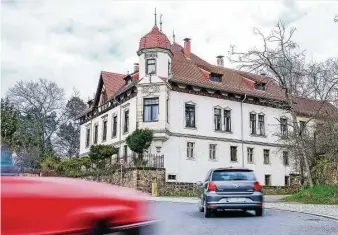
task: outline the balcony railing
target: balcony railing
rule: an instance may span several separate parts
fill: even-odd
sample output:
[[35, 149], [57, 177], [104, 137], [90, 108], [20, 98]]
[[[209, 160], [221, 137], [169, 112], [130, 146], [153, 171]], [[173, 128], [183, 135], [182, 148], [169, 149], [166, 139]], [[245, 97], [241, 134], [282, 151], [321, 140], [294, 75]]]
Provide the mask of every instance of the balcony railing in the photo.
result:
[[143, 154], [143, 156], [141, 157], [136, 155], [136, 154], [132, 154], [134, 155], [123, 156], [119, 158], [115, 158], [115, 164], [120, 164], [120, 160], [121, 158], [124, 160], [123, 167], [127, 168], [130, 167], [145, 167], [160, 168], [164, 168], [164, 155], [154, 154]]

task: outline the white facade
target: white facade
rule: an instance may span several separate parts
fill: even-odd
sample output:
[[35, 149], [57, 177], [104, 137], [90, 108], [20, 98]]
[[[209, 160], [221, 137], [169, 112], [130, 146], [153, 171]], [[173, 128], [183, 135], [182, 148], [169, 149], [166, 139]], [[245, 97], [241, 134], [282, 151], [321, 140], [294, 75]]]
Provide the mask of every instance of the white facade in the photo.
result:
[[[164, 166], [166, 170], [167, 179], [180, 182], [195, 182], [203, 180], [209, 168], [226, 167], [245, 167], [254, 169], [258, 180], [263, 186], [268, 178], [271, 185], [278, 186], [285, 185], [285, 177], [293, 173], [291, 168], [292, 162], [290, 157], [289, 165], [285, 165], [283, 161], [283, 150], [280, 145], [278, 136], [281, 131], [279, 118], [283, 117], [288, 118], [288, 114], [284, 110], [270, 107], [251, 104], [246, 102], [228, 100], [174, 91], [169, 83], [164, 78], [168, 78], [168, 66], [171, 62], [171, 53], [163, 49], [156, 49], [139, 51], [139, 81], [136, 85], [137, 89], [137, 95], [114, 108], [81, 125], [81, 132], [80, 155], [87, 154], [94, 140], [95, 125], [98, 125], [98, 139], [97, 144], [110, 144], [120, 148], [120, 157], [125, 153], [125, 138], [137, 128], [148, 128], [154, 130], [154, 141], [148, 152], [164, 154]], [[158, 98], [158, 111], [156, 121], [144, 122], [144, 98]], [[250, 113], [256, 114], [256, 123], [258, 131], [258, 115], [264, 116], [264, 135], [250, 135]], [[195, 109], [195, 128], [186, 128], [185, 104], [193, 105]], [[146, 76], [146, 53], [154, 53], [156, 61], [156, 74]], [[214, 116], [214, 108], [222, 109], [221, 124], [221, 131], [215, 131]], [[224, 110], [230, 110], [231, 116], [231, 131], [224, 131]], [[126, 110], [129, 110], [129, 125], [128, 132], [124, 133], [124, 117]], [[113, 136], [113, 117], [117, 115], [117, 129], [116, 136]], [[107, 140], [103, 141], [104, 120], [107, 120]], [[231, 159], [231, 146], [236, 148], [236, 159]], [[87, 146], [87, 129], [90, 129], [90, 142]], [[248, 162], [248, 151], [253, 154], [249, 157], [252, 162]], [[268, 160], [264, 162], [264, 151], [265, 153]], [[129, 148], [127, 154], [131, 154]], [[189, 144], [189, 153], [187, 149]], [[191, 154], [189, 159], [187, 155]]]

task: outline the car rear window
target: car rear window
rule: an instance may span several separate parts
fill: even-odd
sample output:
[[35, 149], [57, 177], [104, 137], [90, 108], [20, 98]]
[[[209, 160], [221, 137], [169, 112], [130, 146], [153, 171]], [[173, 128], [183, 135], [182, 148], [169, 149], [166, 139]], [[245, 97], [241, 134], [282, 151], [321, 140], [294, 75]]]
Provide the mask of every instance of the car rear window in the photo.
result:
[[253, 172], [251, 171], [214, 171], [212, 175], [212, 181], [225, 181], [242, 180], [255, 181], [255, 176]]

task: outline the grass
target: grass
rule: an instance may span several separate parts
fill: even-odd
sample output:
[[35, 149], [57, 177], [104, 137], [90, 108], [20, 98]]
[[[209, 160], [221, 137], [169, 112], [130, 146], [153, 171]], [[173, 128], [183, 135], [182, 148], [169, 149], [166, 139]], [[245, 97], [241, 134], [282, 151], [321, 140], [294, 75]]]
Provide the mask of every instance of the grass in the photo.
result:
[[308, 204], [333, 204], [338, 205], [338, 185], [317, 185], [311, 188], [302, 189], [301, 191], [297, 193], [284, 198], [285, 201], [292, 202], [298, 202]]

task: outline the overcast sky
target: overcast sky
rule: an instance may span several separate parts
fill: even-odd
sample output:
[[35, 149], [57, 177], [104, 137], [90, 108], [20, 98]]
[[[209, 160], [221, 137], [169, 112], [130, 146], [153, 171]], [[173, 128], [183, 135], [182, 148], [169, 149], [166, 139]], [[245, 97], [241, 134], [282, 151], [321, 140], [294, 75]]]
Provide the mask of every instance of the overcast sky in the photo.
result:
[[[1, 42], [1, 97], [6, 90], [20, 80], [36, 80], [41, 77], [53, 80], [66, 90], [69, 96], [74, 88], [79, 91], [85, 100], [95, 92], [100, 72], [105, 71], [124, 73], [133, 70], [133, 63], [138, 61], [136, 53], [140, 38], [150, 30], [154, 24], [154, 10], [156, 6], [158, 14], [163, 13], [163, 30], [172, 42], [172, 32], [175, 31], [176, 41], [182, 44], [183, 38], [188, 37], [192, 39], [192, 51], [209, 62], [216, 63], [216, 56], [221, 54], [227, 55], [230, 45], [236, 45], [238, 49], [246, 50], [260, 42], [252, 34], [253, 26], [269, 31], [280, 18], [289, 25], [298, 28], [294, 39], [306, 50], [309, 58], [318, 61], [338, 55], [338, 23], [334, 23], [334, 18], [338, 11], [338, 1], [294, 1], [290, 0], [278, 1], [159, 1], [152, 2], [132, 1], [58, 0], [48, 0], [42, 1], [34, 0], [16, 1], [2, 0], [1, 25], [2, 29]], [[228, 67], [234, 67], [227, 62]]]

